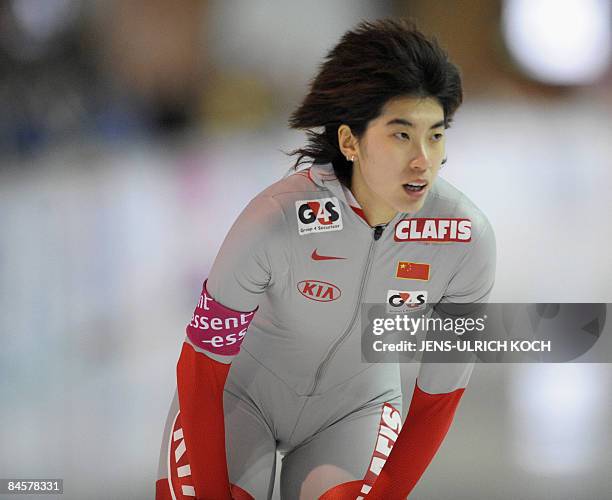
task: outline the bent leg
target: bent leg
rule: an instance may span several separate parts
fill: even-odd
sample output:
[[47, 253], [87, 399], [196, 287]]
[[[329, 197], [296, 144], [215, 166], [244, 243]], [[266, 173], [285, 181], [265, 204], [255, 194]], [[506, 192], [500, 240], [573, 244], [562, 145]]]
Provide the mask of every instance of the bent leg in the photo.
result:
[[346, 417], [320, 432], [307, 442], [286, 454], [282, 461], [281, 482], [281, 498], [286, 499], [313, 500], [323, 497], [327, 500], [356, 499], [362, 490], [365, 494], [371, 488], [394, 443], [401, 426], [401, 396], [390, 401], [363, 409]]
[[231, 483], [243, 489], [258, 500], [271, 498], [274, 484], [276, 461], [276, 441], [270, 429], [257, 408], [232, 394], [226, 389], [224, 393], [224, 403], [226, 438], [226, 451], [228, 463], [229, 478]]
[[[275, 470], [276, 446], [269, 429], [258, 412], [249, 405], [225, 391], [224, 402], [227, 465], [231, 484], [232, 497], [236, 500], [248, 500], [264, 498], [270, 498], [272, 492]], [[177, 394], [175, 392], [166, 423], [162, 441], [156, 486], [156, 500], [184, 500], [196, 498], [191, 478], [191, 471], [186, 459], [186, 448], [181, 429]]]

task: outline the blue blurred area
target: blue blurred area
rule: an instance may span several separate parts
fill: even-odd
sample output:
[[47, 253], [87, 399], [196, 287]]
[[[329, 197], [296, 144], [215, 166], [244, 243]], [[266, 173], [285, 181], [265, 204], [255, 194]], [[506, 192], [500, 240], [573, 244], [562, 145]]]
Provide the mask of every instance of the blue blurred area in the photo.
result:
[[[341, 34], [361, 19], [412, 14], [426, 31], [434, 32], [464, 69], [466, 100], [448, 134], [448, 163], [440, 173], [474, 200], [491, 219], [498, 241], [498, 275], [493, 301], [611, 302], [612, 185], [612, 78], [609, 73], [590, 86], [551, 88], [530, 80], [507, 58], [498, 28], [499, 2], [476, 1], [460, 8], [463, 27], [456, 27], [457, 2], [372, 2], [344, 0], [326, 3], [183, 1], [179, 9], [162, 0], [93, 2], [24, 0], [0, 3], [0, 204], [0, 477], [64, 477], [65, 498], [152, 498], [163, 424], [174, 385], [174, 369], [185, 325], [224, 235], [250, 198], [283, 175], [293, 162], [282, 153], [303, 144], [304, 135], [286, 130], [286, 118], [302, 96], [321, 58]], [[612, 370], [609, 365], [540, 366], [478, 366], [449, 436], [413, 495], [417, 498], [492, 499], [529, 498], [588, 499], [609, 497], [612, 456]], [[413, 390], [412, 366], [405, 366], [405, 392]], [[577, 429], [588, 428], [596, 439], [575, 440]], [[609, 324], [602, 347], [611, 352]], [[550, 450], [561, 450], [566, 459], [556, 460]], [[571, 431], [558, 433], [551, 420]]]

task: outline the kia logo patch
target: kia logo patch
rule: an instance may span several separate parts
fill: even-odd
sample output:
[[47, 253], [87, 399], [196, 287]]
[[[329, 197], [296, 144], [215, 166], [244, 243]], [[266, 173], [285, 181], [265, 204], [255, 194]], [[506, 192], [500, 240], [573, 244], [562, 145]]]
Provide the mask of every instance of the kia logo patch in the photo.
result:
[[328, 302], [336, 300], [341, 296], [341, 290], [335, 285], [331, 283], [315, 280], [304, 280], [297, 284], [298, 291], [305, 297], [311, 300], [322, 302]]

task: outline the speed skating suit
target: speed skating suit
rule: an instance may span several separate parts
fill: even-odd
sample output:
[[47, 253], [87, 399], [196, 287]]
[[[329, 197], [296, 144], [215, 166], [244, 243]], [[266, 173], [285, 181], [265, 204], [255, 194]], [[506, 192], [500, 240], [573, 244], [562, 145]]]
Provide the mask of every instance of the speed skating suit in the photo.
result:
[[256, 196], [241, 213], [226, 237], [215, 260], [187, 330], [177, 367], [177, 386], [163, 435], [156, 488], [156, 499], [270, 499], [275, 476], [277, 450], [282, 453], [281, 498], [370, 499], [405, 498], [426, 469], [446, 435], [473, 368], [473, 363], [421, 363], [407, 415], [403, 423], [399, 364], [363, 361], [362, 352], [362, 305], [383, 304], [399, 312], [430, 304], [478, 304], [486, 301], [493, 285], [495, 269], [495, 240], [491, 226], [480, 210], [462, 193], [442, 178], [437, 178], [418, 213], [398, 213], [388, 224], [370, 227], [352, 193], [338, 181], [330, 165], [316, 165], [283, 178]]

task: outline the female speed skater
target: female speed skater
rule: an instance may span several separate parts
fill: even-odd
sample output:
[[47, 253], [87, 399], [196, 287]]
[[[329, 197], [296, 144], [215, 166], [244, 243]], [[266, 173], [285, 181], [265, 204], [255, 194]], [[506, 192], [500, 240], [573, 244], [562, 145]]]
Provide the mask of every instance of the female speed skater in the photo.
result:
[[464, 194], [437, 175], [445, 159], [445, 134], [463, 97], [459, 71], [435, 41], [426, 37], [406, 20], [366, 21], [345, 34], [328, 54], [302, 103], [290, 117], [290, 127], [307, 131], [307, 145], [291, 153], [296, 158], [293, 171], [252, 199], [228, 232], [204, 285], [185, 336], [177, 366], [177, 387], [163, 436], [156, 489], [156, 499], [271, 499], [275, 476], [277, 451], [281, 454], [280, 495], [282, 499], [406, 499], [435, 455], [450, 426], [472, 370], [473, 363], [421, 363], [406, 418], [402, 420], [402, 399], [399, 364], [363, 361], [360, 307], [364, 304], [384, 304], [399, 310], [423, 304], [476, 304], [486, 301], [494, 282], [495, 244], [493, 231], [484, 215]]

